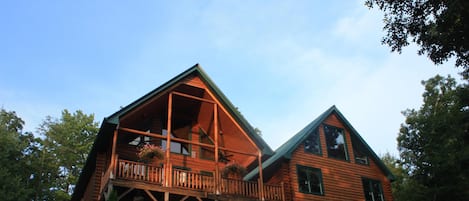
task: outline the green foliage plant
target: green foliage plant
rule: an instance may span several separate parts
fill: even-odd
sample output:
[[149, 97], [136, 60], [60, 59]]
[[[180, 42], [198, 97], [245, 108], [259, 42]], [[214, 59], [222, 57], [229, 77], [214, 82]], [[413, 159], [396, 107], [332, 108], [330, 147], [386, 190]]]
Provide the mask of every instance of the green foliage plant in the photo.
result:
[[417, 110], [413, 109], [409, 109], [403, 112], [406, 118], [405, 122], [401, 126], [397, 140], [401, 163], [408, 176], [407, 180], [403, 189], [408, 192], [406, 200], [421, 200], [444, 201], [448, 200], [457, 201], [467, 201], [469, 197], [469, 145], [469, 91], [467, 83], [458, 85], [453, 77], [449, 77], [435, 76], [435, 77], [421, 83], [426, 86], [423, 95], [423, 105]]
[[376, 6], [384, 12], [384, 28], [386, 35], [381, 42], [391, 47], [392, 51], [401, 52], [403, 47], [408, 46], [410, 41], [415, 42], [420, 48], [417, 53], [421, 55], [425, 54], [436, 64], [442, 64], [452, 57], [456, 58], [456, 66], [464, 68], [462, 74], [467, 80], [469, 77], [469, 1], [465, 0], [366, 0], [366, 5], [371, 8]]

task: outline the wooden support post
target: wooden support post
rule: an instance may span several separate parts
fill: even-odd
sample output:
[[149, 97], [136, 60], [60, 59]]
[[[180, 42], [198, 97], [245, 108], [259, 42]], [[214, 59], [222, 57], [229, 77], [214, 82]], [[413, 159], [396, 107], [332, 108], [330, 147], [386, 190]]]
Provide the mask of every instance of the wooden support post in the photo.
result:
[[258, 154], [258, 160], [259, 174], [259, 178], [260, 200], [263, 201], [265, 200], [264, 192], [263, 177], [262, 159], [261, 157], [262, 157], [261, 151], [259, 151]]
[[126, 195], [135, 189], [136, 188], [129, 188], [129, 189], [124, 192], [124, 193], [117, 197], [119, 198], [116, 200], [120, 200]]
[[115, 154], [115, 157], [114, 162], [110, 162], [113, 163], [114, 163], [113, 176], [111, 177], [115, 177], [111, 179], [117, 178], [118, 174], [117, 176], [117, 171], [119, 167], [118, 161], [119, 159], [119, 155], [117, 154]]
[[166, 144], [165, 159], [166, 157], [165, 170], [166, 174], [165, 175], [165, 186], [167, 187], [171, 187], [172, 174], [170, 166], [171, 160], [170, 162], [171, 148], [171, 133], [172, 121], [171, 123], [172, 117], [172, 108], [173, 100], [172, 102], [173, 94], [171, 93], [169, 93], [168, 102], [168, 106], [167, 123]]
[[112, 175], [110, 177], [112, 180], [115, 176], [116, 177], [117, 170], [116, 166], [117, 167], [116, 147], [117, 143], [118, 127], [117, 125], [117, 127], [114, 131], [113, 136], [112, 146], [111, 155], [111, 161]]
[[213, 110], [214, 126], [214, 130], [215, 152], [215, 183], [216, 189], [215, 187], [216, 192], [214, 192], [218, 195], [220, 192], [221, 177], [219, 169], [219, 150], [218, 139], [219, 135], [218, 126], [218, 109], [217, 104], [213, 104]]
[[151, 201], [158, 201], [153, 195], [150, 191], [145, 189], [144, 191], [145, 191], [148, 196], [153, 200]]
[[113, 186], [112, 182], [109, 182], [108, 186], [107, 184], [107, 188], [104, 192], [103, 190], [103, 196], [105, 201], [108, 201], [111, 194], [113, 190]]
[[169, 201], [169, 192], [164, 192], [164, 201]]

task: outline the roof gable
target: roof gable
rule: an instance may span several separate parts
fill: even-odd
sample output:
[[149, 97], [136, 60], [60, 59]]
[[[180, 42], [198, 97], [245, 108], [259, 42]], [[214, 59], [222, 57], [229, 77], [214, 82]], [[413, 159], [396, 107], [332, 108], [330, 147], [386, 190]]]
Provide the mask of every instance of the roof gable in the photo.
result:
[[78, 200], [80, 195], [84, 193], [87, 184], [91, 176], [93, 169], [95, 168], [94, 163], [98, 149], [103, 149], [108, 141], [112, 138], [112, 134], [119, 123], [119, 119], [148, 101], [154, 97], [169, 90], [178, 83], [181, 82], [187, 81], [187, 78], [194, 78], [193, 74], [200, 79], [192, 79], [190, 85], [195, 86], [198, 84], [205, 84], [215, 97], [242, 128], [256, 144], [261, 150], [263, 154], [270, 155], [274, 154], [272, 150], [259, 135], [257, 135], [252, 126], [248, 122], [236, 109], [233, 105], [202, 69], [200, 65], [196, 64], [190, 68], [141, 97], [104, 119], [102, 123], [92, 148], [88, 155], [87, 160], [78, 180], [76, 187], [71, 200]]
[[261, 149], [263, 154], [273, 155], [273, 151], [261, 137], [257, 135], [253, 127], [249, 123], [238, 111], [234, 106], [222, 92], [208, 76], [203, 70], [199, 63], [190, 68], [171, 79], [157, 88], [153, 90], [111, 115], [105, 119], [106, 123], [115, 124], [116, 126], [119, 122], [119, 119], [136, 108], [150, 100], [154, 97], [169, 90], [176, 85], [181, 82], [191, 80], [190, 85], [205, 84], [207, 87], [219, 101], [222, 105], [229, 113], [240, 125], [246, 132], [249, 136]]
[[[371, 158], [376, 162], [378, 166], [386, 175], [390, 180], [394, 180], [394, 176], [386, 166], [371, 148], [364, 140], [348, 121], [336, 107], [335, 105], [334, 105], [320, 115], [286, 142], [276, 149], [273, 156], [266, 160], [262, 165], [263, 169], [267, 169], [270, 167], [272, 167], [283, 159], [291, 159], [292, 154], [300, 144], [326, 120], [330, 115], [335, 114], [344, 125], [349, 129], [351, 138], [357, 139], [370, 155]], [[249, 180], [255, 177], [259, 171], [257, 167], [244, 178]]]

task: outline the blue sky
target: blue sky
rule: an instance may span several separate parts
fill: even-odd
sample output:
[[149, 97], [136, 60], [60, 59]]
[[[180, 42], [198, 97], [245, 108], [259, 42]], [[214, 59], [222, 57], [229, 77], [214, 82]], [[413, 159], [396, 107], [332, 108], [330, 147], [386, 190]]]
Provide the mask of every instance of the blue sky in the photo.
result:
[[58, 117], [63, 109], [74, 110], [80, 109], [87, 113], [94, 113], [98, 122], [198, 62], [218, 86], [254, 127], [260, 128], [267, 143], [275, 149], [332, 105], [336, 105], [377, 154], [388, 152], [396, 154], [396, 139], [399, 128], [404, 119], [400, 112], [407, 108], [418, 108], [422, 102], [421, 95], [423, 91], [420, 81], [438, 74], [458, 76], [452, 62], [436, 67], [424, 56], [417, 56], [417, 46], [407, 47], [402, 54], [391, 53], [388, 47], [381, 45], [382, 29], [382, 12], [365, 8], [363, 1], [352, 0], [316, 1], [211, 1], [206, 0], [188, 1], [21, 1], [0, 1], [0, 106], [8, 110], [16, 111], [26, 122], [25, 130], [34, 132], [47, 115]]

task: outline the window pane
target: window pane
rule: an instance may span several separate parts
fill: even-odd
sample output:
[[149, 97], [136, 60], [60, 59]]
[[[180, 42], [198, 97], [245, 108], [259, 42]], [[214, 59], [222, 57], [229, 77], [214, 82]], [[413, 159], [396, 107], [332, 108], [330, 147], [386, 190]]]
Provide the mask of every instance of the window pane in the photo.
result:
[[367, 165], [368, 163], [368, 158], [363, 152], [356, 148], [354, 148], [355, 162], [359, 164], [362, 164]]
[[328, 156], [333, 158], [345, 160], [348, 160], [348, 157], [346, 149], [345, 139], [344, 134], [344, 130], [336, 127], [325, 125], [324, 126], [324, 131], [326, 139], [326, 143], [328, 151]]
[[317, 193], [322, 194], [321, 181], [319, 175], [318, 176], [316, 172], [311, 172], [309, 175], [310, 185], [311, 193]]
[[312, 133], [311, 133], [305, 141], [304, 147], [305, 145], [305, 151], [316, 154], [321, 154], [320, 141], [319, 134], [317, 130], [316, 130]]
[[[181, 154], [188, 155], [190, 154], [189, 149], [189, 144], [172, 141], [171, 140], [171, 144], [170, 151], [173, 153], [177, 153]], [[161, 140], [161, 146], [164, 151], [166, 148], [167, 141], [165, 140]], [[167, 136], [167, 130], [165, 129], [163, 129], [162, 134], [163, 136]], [[172, 133], [171, 136], [173, 138], [175, 137]], [[184, 137], [183, 139], [185, 139]]]
[[298, 179], [299, 191], [303, 193], [317, 194], [322, 195], [323, 193], [322, 180], [321, 173], [320, 169], [297, 165], [297, 171]]
[[362, 180], [364, 192], [365, 197], [366, 201], [384, 201], [384, 199], [383, 195], [380, 181], [376, 180], [369, 179], [363, 178]]
[[373, 201], [373, 198], [370, 184], [369, 180], [364, 179], [362, 180], [364, 192], [365, 198], [366, 201]]
[[305, 192], [309, 193], [309, 184], [307, 175], [304, 169], [298, 169], [298, 175], [299, 191], [301, 192]]
[[381, 190], [381, 186], [379, 181], [371, 181], [372, 189], [374, 193], [375, 199], [375, 201], [383, 201], [382, 193]]

